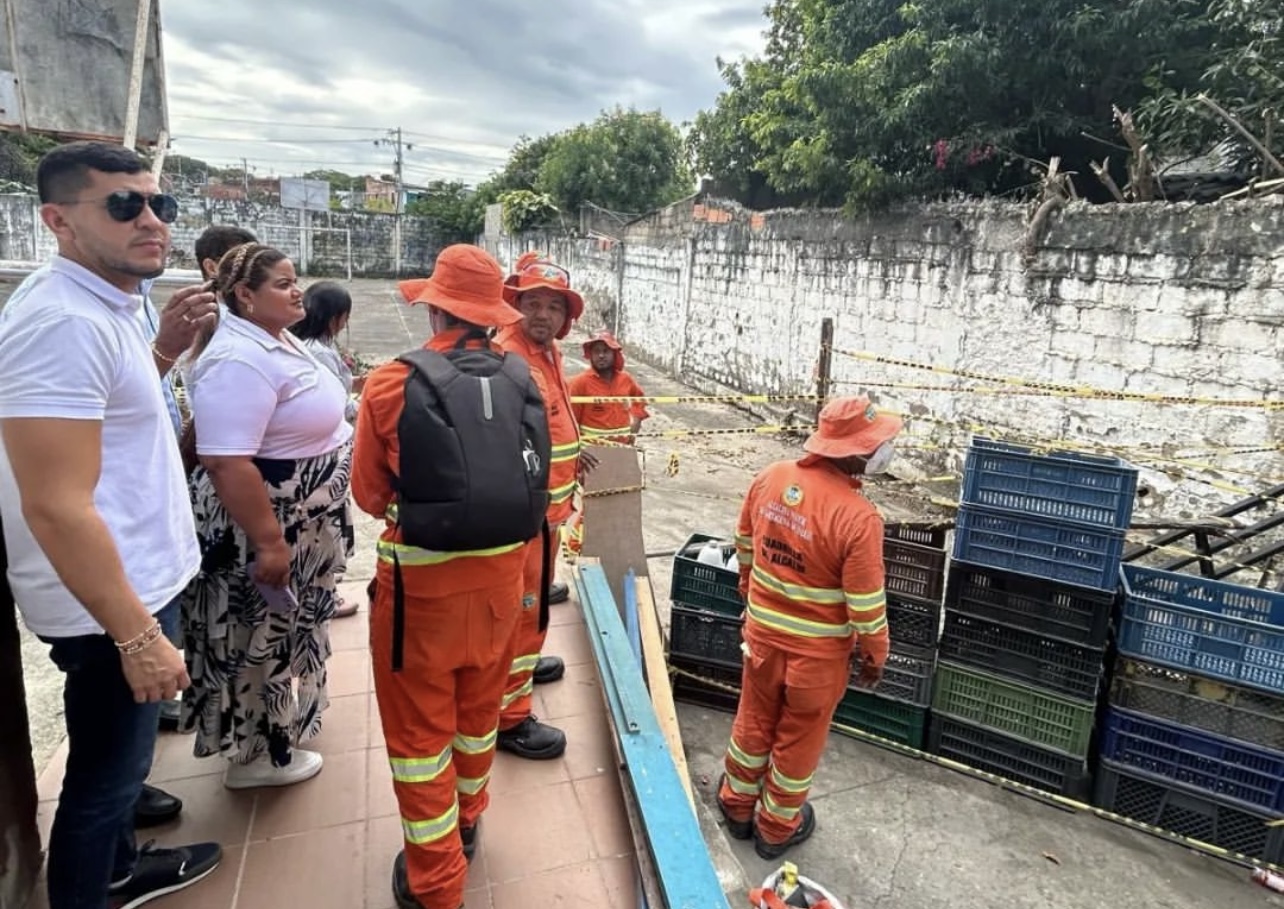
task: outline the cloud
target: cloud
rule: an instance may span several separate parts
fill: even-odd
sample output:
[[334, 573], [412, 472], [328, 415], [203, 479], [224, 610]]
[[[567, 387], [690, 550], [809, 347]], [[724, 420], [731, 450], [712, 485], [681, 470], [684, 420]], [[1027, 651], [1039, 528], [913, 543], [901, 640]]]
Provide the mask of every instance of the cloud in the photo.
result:
[[450, 4], [450, 12], [415, 0], [313, 0], [264, 16], [262, 0], [167, 4], [163, 19], [173, 151], [224, 166], [246, 159], [260, 172], [289, 173], [323, 167], [358, 173], [390, 171], [393, 158], [386, 131], [400, 125], [405, 131], [407, 180], [462, 179], [474, 183], [501, 166], [516, 138], [565, 129], [617, 104], [661, 111], [679, 124], [713, 102], [720, 87], [714, 59], [756, 52], [765, 22], [754, 0], [550, 0], [538, 5], [516, 0], [472, 0]]

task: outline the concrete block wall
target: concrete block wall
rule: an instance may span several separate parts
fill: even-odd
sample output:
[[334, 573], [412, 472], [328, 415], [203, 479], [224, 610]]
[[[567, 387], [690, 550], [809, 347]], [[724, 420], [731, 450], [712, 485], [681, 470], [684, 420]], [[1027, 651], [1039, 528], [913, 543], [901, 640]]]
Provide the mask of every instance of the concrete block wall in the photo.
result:
[[[552, 245], [600, 312], [619, 312], [620, 333], [632, 352], [696, 384], [717, 383], [749, 393], [808, 393], [814, 389], [822, 318], [835, 320], [835, 347], [967, 372], [1162, 396], [1279, 400], [1284, 377], [1279, 358], [1284, 322], [1284, 198], [1207, 205], [1070, 206], [1052, 217], [1028, 262], [1022, 255], [1029, 212], [1022, 206], [993, 203], [945, 204], [917, 207], [854, 220], [815, 211], [747, 212], [729, 204], [688, 201], [628, 227], [607, 254], [599, 241], [552, 241]], [[1284, 441], [1284, 416], [1265, 408], [1138, 402], [1014, 393], [1018, 388], [836, 354], [832, 366], [838, 394], [867, 389], [882, 405], [910, 415], [905, 445], [927, 470], [958, 470], [969, 432], [1112, 446], [1127, 456], [1152, 447], [1151, 463], [1177, 450], [1276, 445]], [[1222, 467], [1215, 476], [1186, 464], [1145, 472], [1155, 508], [1167, 515], [1200, 513], [1239, 494], [1181, 477], [1194, 474], [1252, 490], [1283, 474], [1277, 453], [1202, 456]], [[507, 249], [525, 249], [540, 238], [501, 239]], [[942, 390], [979, 386], [984, 393]]]
[[[253, 202], [199, 198], [182, 198], [179, 219], [172, 227], [172, 264], [179, 267], [195, 268], [194, 245], [198, 235], [213, 223], [248, 227], [260, 240], [287, 253], [308, 276], [346, 276], [350, 258], [353, 277], [392, 277], [396, 271], [394, 215], [370, 212], [301, 212]], [[38, 201], [32, 196], [0, 194], [0, 260], [43, 261], [55, 252], [53, 238], [40, 222]], [[443, 244], [434, 221], [403, 215], [401, 229], [401, 274], [405, 276], [428, 275]]]

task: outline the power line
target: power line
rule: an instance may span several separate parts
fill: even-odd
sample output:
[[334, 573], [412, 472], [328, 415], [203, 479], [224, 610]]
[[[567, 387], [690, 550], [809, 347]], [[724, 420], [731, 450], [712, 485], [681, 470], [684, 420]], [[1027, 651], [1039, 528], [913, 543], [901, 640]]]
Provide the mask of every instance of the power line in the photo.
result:
[[[292, 128], [315, 129], [329, 129], [343, 131], [348, 131], [382, 133], [386, 131], [386, 127], [312, 124], [286, 121], [262, 120], [246, 118], [218, 117], [185, 114], [175, 115], [174, 119], [186, 119], [207, 122], [216, 122], [237, 123], [270, 126], [287, 126]], [[470, 144], [488, 145], [488, 143], [476, 142], [469, 140], [462, 140], [458, 137], [424, 133], [410, 130], [403, 130], [403, 136], [441, 142], [466, 142]], [[504, 148], [503, 152], [506, 156], [508, 150]], [[498, 149], [503, 147], [497, 145], [492, 145]]]

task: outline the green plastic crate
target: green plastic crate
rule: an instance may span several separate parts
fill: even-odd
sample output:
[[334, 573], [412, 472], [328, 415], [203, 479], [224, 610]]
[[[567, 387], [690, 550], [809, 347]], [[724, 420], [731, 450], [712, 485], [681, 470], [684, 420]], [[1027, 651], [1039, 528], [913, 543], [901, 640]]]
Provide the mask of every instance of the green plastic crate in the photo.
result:
[[[904, 702], [891, 700], [873, 693], [849, 688], [836, 710], [833, 720], [835, 726], [842, 725], [858, 729], [921, 751], [925, 739], [928, 709], [923, 706], [913, 706]], [[842, 735], [843, 730], [835, 728]]]
[[933, 711], [1054, 749], [1072, 757], [1087, 756], [1092, 736], [1096, 709], [1094, 702], [1076, 700], [1048, 691], [1010, 682], [980, 671], [941, 661], [937, 666]]

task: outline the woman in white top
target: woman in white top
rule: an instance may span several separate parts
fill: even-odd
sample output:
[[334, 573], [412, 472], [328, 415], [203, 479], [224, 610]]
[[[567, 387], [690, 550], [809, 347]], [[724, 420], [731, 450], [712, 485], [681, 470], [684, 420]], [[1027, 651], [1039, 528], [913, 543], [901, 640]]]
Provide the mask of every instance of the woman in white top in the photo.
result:
[[194, 348], [186, 379], [200, 463], [190, 478], [193, 504], [203, 557], [202, 570], [183, 598], [184, 648], [193, 685], [184, 694], [183, 729], [196, 731], [195, 755], [229, 758], [224, 784], [233, 789], [289, 784], [313, 777], [321, 768], [321, 755], [295, 747], [318, 734], [326, 705], [326, 661], [330, 653], [328, 625], [335, 606], [334, 571], [344, 560], [341, 502], [348, 496], [352, 428], [344, 417], [346, 390], [287, 329], [302, 316], [302, 295], [292, 263], [278, 250], [252, 242], [230, 250], [220, 262], [214, 288], [228, 309], [207, 346]]
[[[358, 406], [358, 397], [366, 380], [364, 376], [354, 376], [338, 347], [337, 338], [347, 325], [351, 314], [352, 298], [346, 289], [333, 281], [322, 281], [309, 285], [303, 296], [304, 318], [290, 328], [291, 334], [303, 341], [308, 351], [340, 380], [348, 394], [345, 416], [350, 423], [355, 423]], [[346, 601], [339, 595], [333, 617], [340, 618], [356, 615], [358, 608], [357, 601]], [[345, 497], [342, 506], [346, 512], [342, 519], [344, 526], [352, 530], [354, 526], [349, 500]], [[355, 546], [355, 533], [345, 539], [347, 557], [352, 557]], [[336, 570], [336, 584], [342, 580], [345, 565]]]

